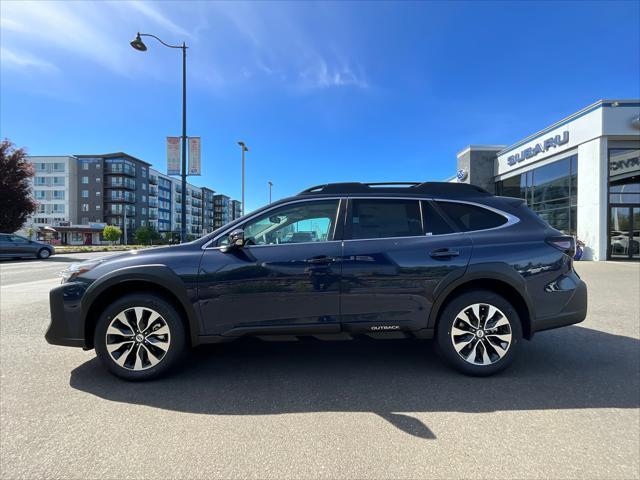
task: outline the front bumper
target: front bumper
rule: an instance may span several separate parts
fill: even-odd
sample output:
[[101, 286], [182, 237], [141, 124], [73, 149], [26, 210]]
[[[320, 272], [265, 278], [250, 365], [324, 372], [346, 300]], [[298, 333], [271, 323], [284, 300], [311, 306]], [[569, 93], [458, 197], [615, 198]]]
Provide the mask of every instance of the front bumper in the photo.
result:
[[577, 282], [572, 295], [562, 309], [557, 313], [548, 316], [535, 318], [532, 323], [532, 331], [535, 332], [557, 328], [582, 322], [586, 317], [588, 300], [587, 287], [585, 283], [576, 276]]
[[85, 335], [85, 329], [80, 300], [84, 291], [84, 285], [79, 283], [71, 282], [52, 289], [50, 292], [50, 305], [51, 319], [45, 338], [49, 344], [78, 347], [86, 348]]

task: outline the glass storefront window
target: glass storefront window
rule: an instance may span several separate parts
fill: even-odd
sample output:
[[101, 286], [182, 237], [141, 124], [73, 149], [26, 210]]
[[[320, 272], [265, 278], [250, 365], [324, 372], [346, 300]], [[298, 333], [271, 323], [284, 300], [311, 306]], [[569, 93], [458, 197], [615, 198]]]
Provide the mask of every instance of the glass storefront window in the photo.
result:
[[525, 199], [528, 206], [553, 227], [568, 234], [575, 235], [577, 230], [576, 211], [577, 199], [577, 155], [568, 157], [496, 183], [498, 195], [521, 198]]
[[627, 260], [632, 259], [640, 260], [640, 149], [609, 149], [609, 247], [608, 258], [613, 259]]

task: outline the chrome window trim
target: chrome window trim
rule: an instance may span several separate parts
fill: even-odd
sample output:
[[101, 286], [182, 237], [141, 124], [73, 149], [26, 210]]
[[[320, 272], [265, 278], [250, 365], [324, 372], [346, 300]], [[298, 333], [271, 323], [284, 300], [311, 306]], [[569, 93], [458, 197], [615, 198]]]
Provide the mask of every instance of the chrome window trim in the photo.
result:
[[[331, 196], [333, 197], [312, 198], [300, 199], [276, 205], [270, 208], [261, 211], [247, 218], [242, 224], [244, 224], [249, 221], [268, 212], [278, 208], [304, 202], [331, 200], [338, 200], [338, 204], [336, 212], [336, 220], [334, 224], [332, 236], [335, 236], [335, 233], [340, 210], [341, 202], [346, 198], [343, 196]], [[205, 243], [201, 248], [202, 250], [213, 249], [219, 249], [222, 247], [209, 247], [209, 245], [230, 232], [234, 229], [240, 226], [233, 226], [219, 234]], [[331, 241], [319, 242], [302, 242], [282, 244], [283, 245], [290, 245], [314, 243], [327, 243], [337, 241], [332, 239]], [[254, 245], [249, 247], [262, 246], [275, 246], [273, 245]]]
[[[302, 199], [296, 200], [275, 206], [250, 217], [245, 221], [248, 221], [258, 216], [280, 207], [303, 202], [325, 200], [339, 200], [338, 209], [339, 214], [341, 202], [359, 199], [394, 200], [413, 200], [419, 202], [422, 222], [424, 222], [424, 217], [422, 214], [422, 201], [429, 201], [468, 204], [485, 209], [502, 216], [508, 221], [499, 226], [486, 229], [455, 232], [443, 234], [438, 234], [396, 237], [383, 237], [363, 239], [352, 239], [334, 240], [322, 242], [313, 242], [314, 243], [327, 243], [339, 241], [347, 242], [360, 241], [385, 240], [430, 237], [442, 237], [450, 235], [457, 235], [491, 231], [508, 227], [520, 222], [520, 218], [496, 208], [480, 203], [470, 201], [446, 198], [428, 197], [410, 197], [388, 196], [370, 196], [346, 195], [331, 197]], [[222, 247], [209, 247], [207, 246], [224, 235], [229, 233], [233, 228], [229, 228], [203, 245], [201, 249], [219, 249]], [[301, 243], [290, 243], [281, 245], [288, 245], [307, 244], [312, 242], [299, 242]], [[272, 246], [274, 245], [253, 245], [252, 247], [259, 247]], [[335, 235], [336, 222], [333, 234]], [[348, 220], [345, 215], [345, 222]], [[425, 227], [423, 223], [423, 233]]]

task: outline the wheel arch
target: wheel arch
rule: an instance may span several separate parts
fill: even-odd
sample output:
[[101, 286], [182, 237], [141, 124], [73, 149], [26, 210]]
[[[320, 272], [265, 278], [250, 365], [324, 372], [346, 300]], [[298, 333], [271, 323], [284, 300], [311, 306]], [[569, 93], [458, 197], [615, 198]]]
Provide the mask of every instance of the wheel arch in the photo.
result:
[[136, 292], [147, 292], [159, 295], [174, 306], [182, 318], [185, 325], [189, 345], [195, 345], [200, 331], [200, 320], [192, 303], [189, 301], [184, 283], [176, 274], [165, 266], [153, 266], [131, 267], [111, 272], [92, 284], [83, 297], [82, 307], [85, 330], [84, 335], [87, 348], [93, 348], [93, 338], [97, 321], [100, 314], [106, 306], [118, 297]]
[[471, 266], [464, 276], [442, 288], [437, 294], [429, 316], [428, 324], [431, 329], [436, 330], [440, 314], [445, 308], [447, 304], [463, 292], [479, 289], [492, 291], [502, 296], [512, 303], [517, 312], [522, 324], [523, 337], [530, 340], [533, 335], [531, 321], [533, 314], [529, 297], [526, 291], [525, 281], [517, 272], [507, 265], [501, 264], [497, 266], [492, 264], [488, 269], [487, 265], [481, 266]]

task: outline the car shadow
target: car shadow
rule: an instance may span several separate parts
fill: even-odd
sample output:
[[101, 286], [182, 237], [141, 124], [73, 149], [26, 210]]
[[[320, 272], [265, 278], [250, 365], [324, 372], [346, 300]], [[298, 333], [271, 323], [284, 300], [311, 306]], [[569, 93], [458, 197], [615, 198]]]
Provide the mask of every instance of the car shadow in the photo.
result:
[[181, 367], [169, 376], [147, 383], [131, 383], [119, 380], [106, 372], [95, 358], [72, 370], [70, 381], [71, 387], [111, 401], [144, 405], [181, 412], [222, 415], [261, 415], [308, 412], [374, 412], [407, 434], [426, 439], [436, 439], [434, 432], [410, 413], [447, 412], [473, 413], [522, 410], [604, 408], [640, 408], [639, 355], [640, 340], [575, 326], [555, 331], [539, 333], [533, 342], [524, 342], [519, 356], [511, 368], [493, 377], [475, 378], [461, 375], [451, 370], [435, 355], [433, 343], [413, 340], [373, 340], [364, 338], [346, 342], [326, 342], [312, 339], [283, 343], [244, 340], [226, 344], [199, 347], [192, 352]]

